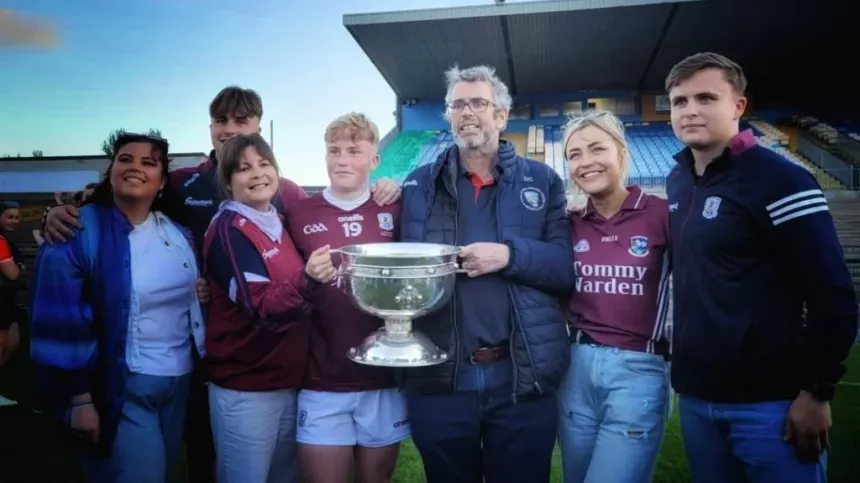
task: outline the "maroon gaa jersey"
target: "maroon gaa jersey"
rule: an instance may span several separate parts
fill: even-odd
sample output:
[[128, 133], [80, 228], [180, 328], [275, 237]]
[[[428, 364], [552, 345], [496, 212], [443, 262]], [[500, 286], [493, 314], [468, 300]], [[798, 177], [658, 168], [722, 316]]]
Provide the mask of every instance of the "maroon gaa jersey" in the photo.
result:
[[204, 240], [204, 258], [207, 277], [210, 281], [211, 295], [207, 315], [206, 340], [206, 361], [211, 381], [221, 387], [241, 391], [265, 391], [300, 387], [306, 370], [309, 340], [312, 291], [319, 287], [304, 273], [304, 263], [286, 232], [279, 242], [272, 240], [252, 222], [236, 212], [225, 210], [213, 220]]
[[595, 342], [627, 350], [668, 354], [669, 345], [664, 333], [668, 306], [669, 262], [668, 201], [642, 192], [639, 187], [631, 187], [620, 212], [608, 220], [598, 214], [589, 202], [584, 210], [571, 213], [571, 225], [576, 283], [569, 305], [572, 318], [572, 329], [586, 332]]
[[[346, 356], [350, 348], [359, 345], [362, 340], [382, 325], [382, 321], [358, 309], [339, 286], [337, 280], [330, 284], [316, 289], [312, 299], [311, 352], [303, 388], [314, 390], [338, 392], [352, 392], [395, 387], [393, 371], [389, 369], [362, 365], [349, 360]], [[287, 210], [287, 230], [305, 261], [313, 251], [327, 244], [333, 249], [348, 245], [396, 241], [398, 235], [399, 205], [381, 207], [371, 200], [349, 211], [332, 204], [323, 193], [293, 203]], [[336, 268], [340, 262], [340, 254], [332, 254]]]

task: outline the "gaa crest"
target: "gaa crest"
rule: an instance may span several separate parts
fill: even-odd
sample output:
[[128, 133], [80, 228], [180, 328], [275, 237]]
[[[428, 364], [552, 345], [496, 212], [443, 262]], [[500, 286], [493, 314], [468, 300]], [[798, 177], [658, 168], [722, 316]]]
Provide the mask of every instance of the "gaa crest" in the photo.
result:
[[721, 198], [716, 196], [712, 196], [705, 199], [704, 206], [702, 213], [703, 218], [707, 219], [711, 219], [715, 218], [718, 214], [719, 209], [721, 202]]
[[389, 213], [379, 213], [378, 216], [379, 228], [382, 230], [389, 231], [394, 230], [394, 224], [393, 215]]
[[587, 252], [590, 250], [590, 246], [588, 241], [586, 239], [582, 239], [578, 241], [574, 247], [574, 252], [578, 253], [582, 253]]
[[544, 208], [546, 203], [545, 196], [540, 190], [532, 187], [522, 188], [520, 196], [523, 206], [528, 209], [534, 211], [538, 211]]
[[649, 253], [648, 242], [648, 238], [644, 236], [631, 236], [630, 239], [630, 247], [628, 251], [632, 256], [637, 257], [646, 257]]

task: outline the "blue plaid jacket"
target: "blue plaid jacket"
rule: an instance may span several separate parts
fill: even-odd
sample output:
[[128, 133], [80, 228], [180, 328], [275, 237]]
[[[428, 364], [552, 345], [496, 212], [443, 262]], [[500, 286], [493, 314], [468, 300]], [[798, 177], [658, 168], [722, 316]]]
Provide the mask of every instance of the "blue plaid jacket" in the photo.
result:
[[[37, 388], [40, 406], [65, 422], [70, 400], [73, 396], [89, 392], [101, 418], [100, 445], [104, 451], [112, 445], [125, 395], [125, 385], [128, 368], [126, 361], [126, 341], [132, 288], [130, 265], [131, 258], [129, 236], [133, 228], [125, 216], [115, 208], [88, 204], [79, 211], [83, 230], [77, 230], [74, 238], [59, 244], [43, 244], [38, 251], [32, 278], [30, 293], [31, 335], [31, 358], [37, 368]], [[187, 231], [177, 226], [187, 236]]]

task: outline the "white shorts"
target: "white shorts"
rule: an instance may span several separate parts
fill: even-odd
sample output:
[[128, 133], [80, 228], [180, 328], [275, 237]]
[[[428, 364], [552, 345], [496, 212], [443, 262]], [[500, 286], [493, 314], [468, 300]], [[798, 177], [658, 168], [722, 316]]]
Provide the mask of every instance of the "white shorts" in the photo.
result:
[[330, 446], [359, 446], [372, 448], [383, 447], [398, 443], [410, 436], [410, 429], [407, 413], [405, 397], [397, 388], [355, 392], [331, 392], [303, 390], [298, 395], [298, 417], [297, 440], [301, 444]]

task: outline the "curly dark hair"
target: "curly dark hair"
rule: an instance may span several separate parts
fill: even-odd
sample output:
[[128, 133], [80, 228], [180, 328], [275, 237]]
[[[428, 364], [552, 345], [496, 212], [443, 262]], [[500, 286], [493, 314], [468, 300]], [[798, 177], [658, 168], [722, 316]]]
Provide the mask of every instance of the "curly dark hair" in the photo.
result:
[[160, 163], [166, 182], [159, 196], [155, 199], [150, 207], [151, 211], [159, 211], [181, 225], [186, 225], [188, 221], [182, 196], [169, 180], [169, 144], [166, 139], [141, 134], [125, 133], [118, 137], [113, 147], [110, 163], [101, 181], [95, 188], [92, 195], [86, 199], [86, 203], [93, 203], [100, 206], [114, 206], [114, 199], [110, 179], [111, 170], [116, 160], [117, 154], [121, 148], [127, 144], [141, 142], [151, 144], [153, 156]]

